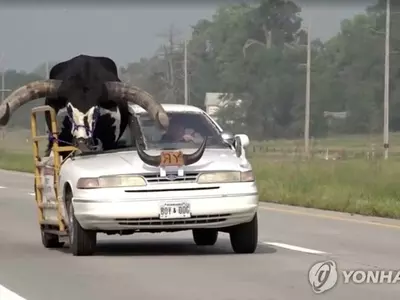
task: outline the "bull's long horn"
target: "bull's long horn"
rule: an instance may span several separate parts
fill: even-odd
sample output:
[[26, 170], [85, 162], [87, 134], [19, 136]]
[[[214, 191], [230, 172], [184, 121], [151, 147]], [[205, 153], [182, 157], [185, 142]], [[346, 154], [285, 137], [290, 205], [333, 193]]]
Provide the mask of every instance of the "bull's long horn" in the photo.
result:
[[58, 89], [61, 83], [61, 80], [41, 80], [29, 83], [19, 88], [9, 95], [0, 106], [0, 126], [3, 126], [7, 124], [12, 114], [20, 107], [28, 102], [39, 98], [56, 95]]
[[161, 156], [159, 155], [152, 156], [148, 154], [144, 151], [143, 146], [141, 143], [136, 142], [136, 146], [139, 158], [145, 163], [145, 164], [153, 166], [159, 166], [161, 162]]
[[[159, 166], [161, 162], [161, 156], [159, 155], [152, 156], [147, 154], [142, 147], [143, 147], [141, 143], [137, 143], [137, 151], [140, 158], [143, 162], [149, 165], [154, 166]], [[190, 165], [195, 163], [200, 160], [203, 155], [207, 142], [207, 136], [203, 141], [199, 148], [193, 153], [191, 154], [184, 154], [183, 156], [185, 166], [186, 165]]]
[[124, 100], [138, 105], [144, 109], [149, 112], [153, 119], [157, 121], [161, 128], [165, 130], [169, 127], [169, 120], [167, 114], [163, 108], [150, 94], [139, 88], [122, 82], [107, 82], [106, 86], [111, 97]]

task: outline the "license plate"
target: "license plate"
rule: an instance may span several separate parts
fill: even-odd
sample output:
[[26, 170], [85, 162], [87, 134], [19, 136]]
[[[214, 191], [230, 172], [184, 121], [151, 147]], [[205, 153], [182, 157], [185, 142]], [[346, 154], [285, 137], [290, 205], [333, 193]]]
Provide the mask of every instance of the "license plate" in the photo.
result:
[[161, 153], [161, 161], [160, 165], [163, 166], [183, 166], [184, 164], [183, 155], [182, 151], [164, 151], [162, 152]]
[[191, 216], [190, 207], [189, 203], [185, 203], [179, 202], [181, 203], [166, 203], [160, 206], [160, 219], [175, 219], [190, 218]]

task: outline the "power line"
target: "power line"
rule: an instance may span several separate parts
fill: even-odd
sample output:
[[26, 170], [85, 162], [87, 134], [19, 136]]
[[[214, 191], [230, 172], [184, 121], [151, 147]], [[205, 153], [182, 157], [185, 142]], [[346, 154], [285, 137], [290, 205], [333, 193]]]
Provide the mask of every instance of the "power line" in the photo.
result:
[[310, 79], [311, 73], [311, 22], [310, 22], [308, 27], [308, 31], [307, 38], [308, 36], [307, 47], [307, 65], [306, 86], [306, 94], [305, 115], [305, 128], [304, 133], [305, 153], [308, 159], [309, 155], [309, 135], [310, 113], [310, 83], [311, 77]]
[[184, 95], [185, 105], [188, 105], [188, 81], [187, 60], [187, 40], [185, 40], [184, 43]]

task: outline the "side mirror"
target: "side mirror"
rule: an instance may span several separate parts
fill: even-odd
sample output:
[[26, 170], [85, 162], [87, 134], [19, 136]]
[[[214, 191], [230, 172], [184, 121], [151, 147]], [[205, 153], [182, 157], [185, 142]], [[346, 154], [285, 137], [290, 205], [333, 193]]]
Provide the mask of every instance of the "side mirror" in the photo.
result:
[[223, 140], [227, 143], [231, 145], [235, 142], [235, 137], [231, 132], [225, 131], [223, 132], [222, 132], [221, 136]]
[[245, 134], [238, 134], [234, 136], [235, 146], [236, 156], [239, 157], [245, 156], [245, 149], [249, 144], [249, 139], [247, 135]]
[[250, 141], [249, 142], [249, 137], [245, 134], [238, 134], [234, 136], [235, 140], [240, 140], [240, 144], [245, 148], [249, 145]]
[[244, 149], [243, 145], [242, 144], [241, 138], [239, 136], [235, 136], [235, 149], [236, 155], [237, 157], [241, 157], [243, 153]]

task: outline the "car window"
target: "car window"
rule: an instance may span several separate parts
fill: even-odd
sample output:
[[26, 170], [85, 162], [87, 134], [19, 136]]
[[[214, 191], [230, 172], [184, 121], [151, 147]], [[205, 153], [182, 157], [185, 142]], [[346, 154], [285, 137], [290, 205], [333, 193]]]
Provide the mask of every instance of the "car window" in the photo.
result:
[[129, 126], [127, 126], [124, 132], [121, 136], [120, 141], [123, 141], [121, 142], [126, 143], [126, 146], [129, 147], [133, 146], [133, 141], [131, 131]]
[[166, 133], [164, 132], [156, 125], [154, 120], [146, 113], [138, 114], [138, 119], [146, 144], [149, 149], [159, 149], [196, 148], [202, 143], [204, 137], [208, 137], [207, 148], [225, 148], [229, 147], [221, 138], [219, 130], [216, 127], [206, 116], [201, 113], [187, 113], [173, 112], [171, 113], [167, 113], [170, 120], [170, 125]]

